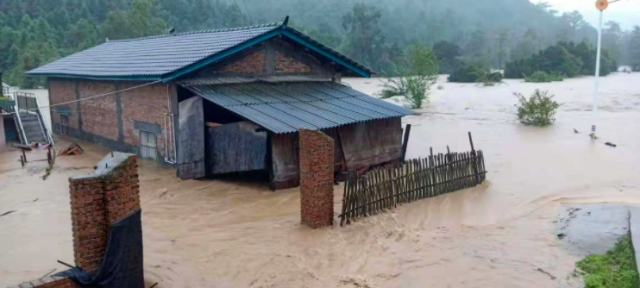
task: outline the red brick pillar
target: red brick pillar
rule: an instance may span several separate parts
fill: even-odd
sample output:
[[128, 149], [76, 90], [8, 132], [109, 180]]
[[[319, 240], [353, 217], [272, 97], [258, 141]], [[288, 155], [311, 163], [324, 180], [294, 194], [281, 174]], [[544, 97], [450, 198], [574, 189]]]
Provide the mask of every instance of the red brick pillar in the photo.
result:
[[300, 188], [301, 186], [301, 222], [306, 225], [312, 228], [316, 228], [333, 225], [333, 204], [334, 158], [334, 140], [330, 137], [319, 131], [300, 129], [299, 134]]
[[139, 191], [137, 168], [137, 157], [130, 154], [115, 152], [104, 157], [98, 164], [96, 169], [91, 175], [75, 176], [70, 178], [71, 211], [73, 236], [74, 256], [76, 265], [88, 272], [97, 273], [105, 253], [108, 239], [109, 225], [124, 218], [134, 212], [140, 210]]

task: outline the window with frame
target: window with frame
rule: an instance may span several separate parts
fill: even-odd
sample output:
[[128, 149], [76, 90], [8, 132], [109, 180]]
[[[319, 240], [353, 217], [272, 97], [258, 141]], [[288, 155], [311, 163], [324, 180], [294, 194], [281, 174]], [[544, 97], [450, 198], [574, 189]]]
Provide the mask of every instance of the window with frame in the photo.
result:
[[60, 130], [60, 134], [65, 135], [69, 135], [69, 117], [70, 116], [61, 114], [60, 117], [60, 125], [61, 129]]
[[146, 159], [157, 160], [157, 139], [154, 133], [141, 130], [140, 133], [140, 154], [141, 158]]

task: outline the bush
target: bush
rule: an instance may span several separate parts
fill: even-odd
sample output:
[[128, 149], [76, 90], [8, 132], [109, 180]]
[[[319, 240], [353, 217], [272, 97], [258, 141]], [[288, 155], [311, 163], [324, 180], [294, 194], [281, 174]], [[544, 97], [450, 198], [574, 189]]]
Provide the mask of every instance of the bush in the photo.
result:
[[547, 73], [543, 71], [537, 71], [535, 72], [529, 76], [525, 77], [525, 82], [539, 83], [550, 82], [558, 81], [562, 81], [564, 80], [564, 76], [557, 72]]
[[585, 288], [634, 288], [639, 286], [638, 275], [636, 268], [636, 262], [630, 236], [626, 235], [621, 238], [612, 250], [608, 251], [605, 255], [590, 255], [575, 264], [581, 270], [584, 276]]
[[449, 77], [448, 80], [450, 82], [467, 83], [482, 83], [486, 86], [492, 86], [498, 83], [502, 83], [503, 77], [502, 73], [498, 72], [491, 72], [491, 70], [479, 65], [462, 64]]
[[421, 108], [423, 103], [427, 101], [430, 88], [435, 82], [437, 78], [432, 76], [404, 76], [406, 77], [392, 78], [387, 80], [383, 85], [383, 89], [381, 93], [381, 99], [388, 99], [397, 96], [401, 96], [411, 103], [411, 108]]
[[473, 83], [477, 82], [478, 76], [478, 71], [485, 70], [478, 66], [466, 64], [462, 64], [458, 66], [458, 67], [448, 78], [448, 82], [469, 83]]
[[483, 83], [484, 86], [493, 86], [496, 84], [503, 83], [502, 80], [503, 78], [501, 73], [499, 72], [492, 72], [488, 69], [478, 69], [475, 73], [476, 78], [476, 82]]
[[517, 116], [520, 122], [525, 125], [542, 126], [550, 125], [555, 121], [554, 117], [557, 109], [561, 105], [553, 100], [554, 95], [548, 95], [548, 91], [544, 91], [536, 90], [529, 99], [519, 93], [513, 93], [517, 98], [518, 96], [519, 104], [515, 105], [517, 109]]

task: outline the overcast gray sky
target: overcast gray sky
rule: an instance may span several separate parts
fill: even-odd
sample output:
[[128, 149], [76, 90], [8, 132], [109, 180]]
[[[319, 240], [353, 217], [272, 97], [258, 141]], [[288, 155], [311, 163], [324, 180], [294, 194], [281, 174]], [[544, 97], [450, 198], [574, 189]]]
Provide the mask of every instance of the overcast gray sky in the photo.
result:
[[[640, 0], [622, 0], [622, 1], [611, 4], [604, 14], [604, 23], [611, 20], [620, 23], [623, 29], [632, 29], [632, 27], [636, 25], [640, 26]], [[599, 12], [595, 7], [596, 0], [546, 0], [542, 1], [538, 0], [531, 0], [532, 3], [546, 2], [553, 6], [555, 10], [562, 12], [568, 12], [577, 10], [584, 16], [585, 20], [591, 23], [595, 28], [597, 24]]]

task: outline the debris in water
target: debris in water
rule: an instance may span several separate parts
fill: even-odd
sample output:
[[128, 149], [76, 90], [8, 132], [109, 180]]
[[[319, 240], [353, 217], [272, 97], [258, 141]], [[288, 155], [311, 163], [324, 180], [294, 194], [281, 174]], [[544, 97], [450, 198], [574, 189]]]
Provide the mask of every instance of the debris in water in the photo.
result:
[[617, 147], [617, 145], [610, 142], [606, 142], [605, 145], [613, 147]]
[[562, 240], [563, 239], [567, 236], [566, 235], [565, 233], [561, 233], [557, 235], [558, 239]]
[[359, 277], [346, 277], [346, 278], [339, 281], [341, 284], [346, 285], [353, 285], [354, 287], [365, 288], [373, 288], [372, 284], [369, 283], [366, 279]]
[[16, 212], [16, 210], [13, 210], [6, 212], [0, 215], [0, 217], [8, 215], [12, 213]]
[[36, 198], [36, 199], [31, 202], [37, 202], [39, 199], [40, 198]]
[[574, 133], [579, 134], [579, 131], [578, 130], [574, 128]]
[[552, 279], [550, 280], [554, 280], [557, 278], [551, 274], [540, 268], [539, 267], [536, 271], [540, 272], [547, 275]]
[[85, 152], [84, 151], [77, 143], [71, 143], [68, 148], [61, 150], [58, 154], [58, 156], [64, 156], [77, 155], [81, 155]]

